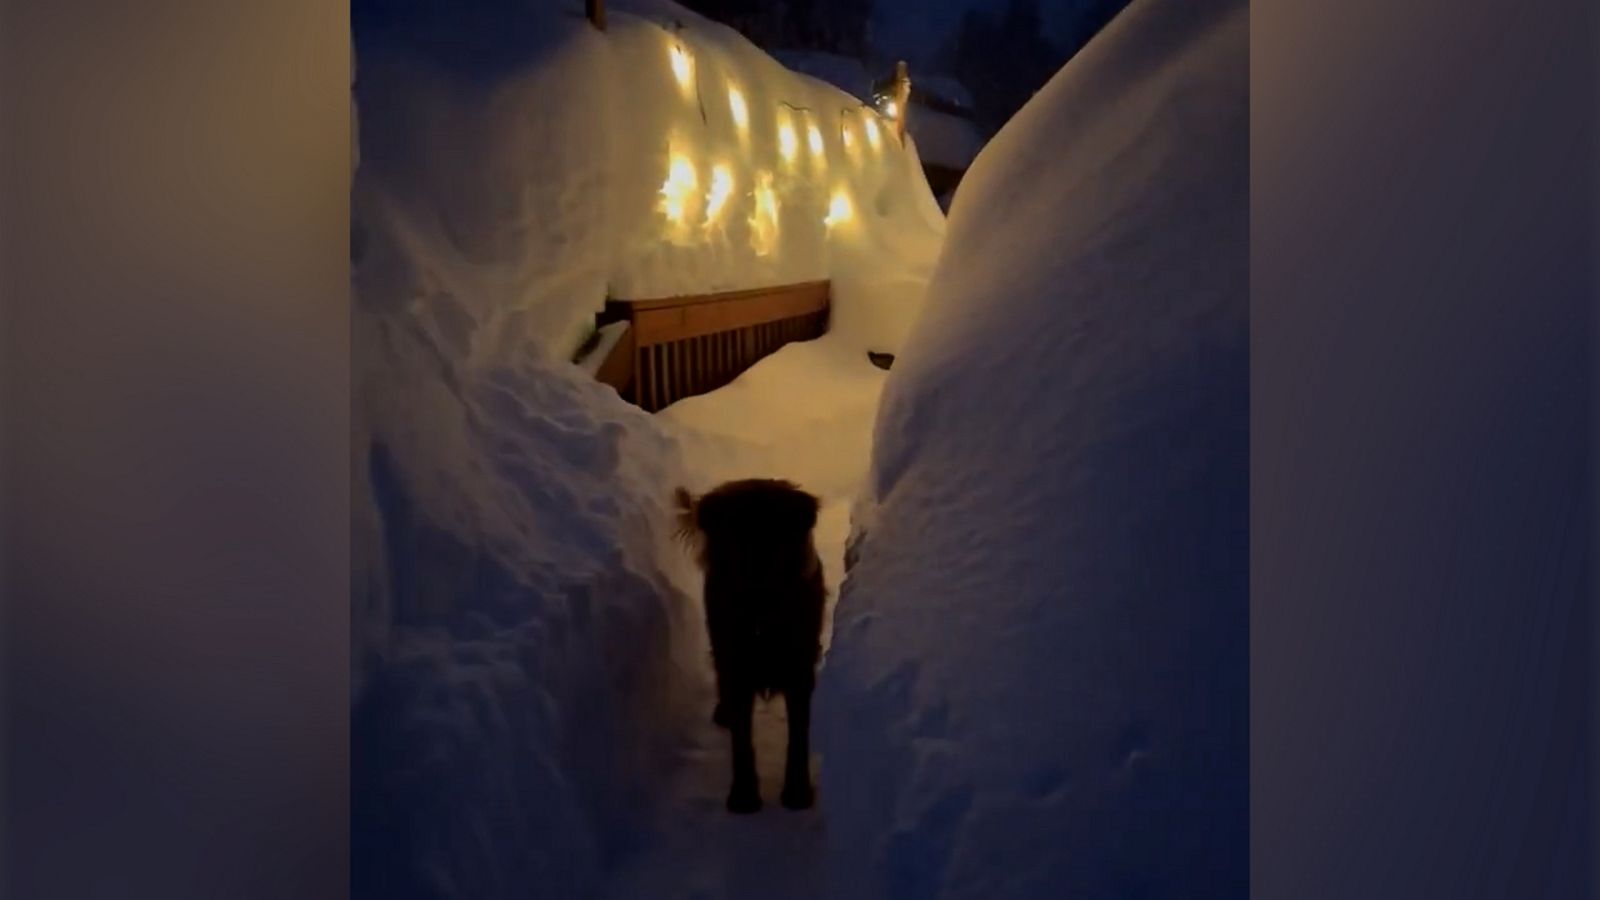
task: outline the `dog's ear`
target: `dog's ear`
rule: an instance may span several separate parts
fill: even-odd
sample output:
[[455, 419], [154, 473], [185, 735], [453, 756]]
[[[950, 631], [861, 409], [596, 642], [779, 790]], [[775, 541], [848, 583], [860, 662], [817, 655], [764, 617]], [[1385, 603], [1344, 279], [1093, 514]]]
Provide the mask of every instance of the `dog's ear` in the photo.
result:
[[694, 524], [698, 533], [708, 540], [714, 537], [722, 538], [737, 530], [741, 522], [741, 511], [746, 505], [739, 494], [731, 494], [719, 488], [697, 498], [694, 507]]
[[698, 565], [704, 570], [707, 563], [707, 534], [703, 526], [704, 502], [708, 497], [697, 497], [681, 486], [676, 488], [673, 495], [676, 524], [674, 535], [678, 541], [691, 550]]
[[697, 536], [702, 530], [699, 523], [699, 500], [686, 489], [680, 486], [674, 490], [674, 512], [676, 520], [675, 535], [682, 540], [688, 540]]
[[793, 485], [789, 485], [789, 489], [784, 494], [785, 500], [783, 505], [785, 522], [801, 533], [809, 533], [815, 527], [820, 507], [820, 502], [817, 497]]

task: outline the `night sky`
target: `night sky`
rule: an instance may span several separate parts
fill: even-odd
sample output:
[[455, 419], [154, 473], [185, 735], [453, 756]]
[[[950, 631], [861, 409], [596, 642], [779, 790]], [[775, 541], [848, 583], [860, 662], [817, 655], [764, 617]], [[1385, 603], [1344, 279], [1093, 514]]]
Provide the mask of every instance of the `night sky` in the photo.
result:
[[[913, 64], [926, 64], [959, 21], [963, 12], [969, 8], [983, 10], [997, 16], [1004, 13], [1009, 0], [874, 0], [872, 42], [883, 54], [904, 58]], [[1065, 47], [1070, 47], [1086, 18], [1095, 18], [1097, 11], [1124, 6], [1125, 0], [1037, 0], [1049, 39]]]

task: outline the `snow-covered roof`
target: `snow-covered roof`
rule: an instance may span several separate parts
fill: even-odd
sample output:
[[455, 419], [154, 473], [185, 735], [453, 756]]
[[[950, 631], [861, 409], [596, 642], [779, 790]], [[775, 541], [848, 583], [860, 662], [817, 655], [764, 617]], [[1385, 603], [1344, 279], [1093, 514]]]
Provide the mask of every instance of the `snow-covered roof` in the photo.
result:
[[950, 103], [969, 109], [974, 105], [971, 94], [963, 84], [950, 76], [934, 74], [930, 75], [912, 73], [913, 88], [938, 97]]

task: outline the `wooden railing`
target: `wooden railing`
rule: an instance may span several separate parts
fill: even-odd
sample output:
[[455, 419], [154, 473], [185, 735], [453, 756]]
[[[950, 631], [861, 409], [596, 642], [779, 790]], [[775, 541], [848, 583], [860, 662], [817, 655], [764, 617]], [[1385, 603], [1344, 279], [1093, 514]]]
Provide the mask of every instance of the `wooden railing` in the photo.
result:
[[653, 413], [684, 397], [705, 393], [725, 385], [762, 358], [790, 342], [817, 338], [827, 331], [831, 284], [820, 281], [714, 294], [643, 300], [608, 300], [598, 319], [600, 325], [623, 321], [629, 325], [595, 373], [599, 380], [614, 387], [623, 398]]

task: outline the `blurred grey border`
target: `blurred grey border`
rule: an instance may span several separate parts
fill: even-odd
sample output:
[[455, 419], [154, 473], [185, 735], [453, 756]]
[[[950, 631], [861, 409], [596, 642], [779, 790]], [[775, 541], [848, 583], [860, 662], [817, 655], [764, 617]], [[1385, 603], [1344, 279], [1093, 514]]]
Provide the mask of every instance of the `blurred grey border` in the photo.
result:
[[1596, 890], [1595, 801], [1595, 371], [1597, 144], [1599, 29], [1595, 3], [1570, 1], [1356, 0], [1347, 3], [1255, 4], [1252, 25], [1252, 885], [1259, 897], [1586, 897]]
[[348, 240], [350, 42], [347, 6], [313, 0], [265, 3], [5, 1], [0, 20], [0, 139], [3, 161], [5, 715], [5, 894], [12, 897], [342, 897], [348, 866], [349, 385]]

